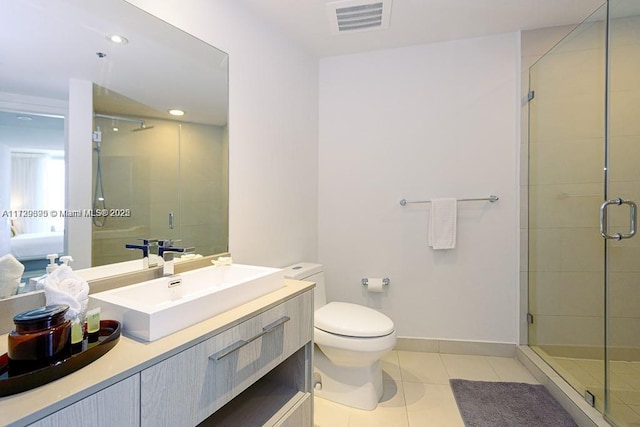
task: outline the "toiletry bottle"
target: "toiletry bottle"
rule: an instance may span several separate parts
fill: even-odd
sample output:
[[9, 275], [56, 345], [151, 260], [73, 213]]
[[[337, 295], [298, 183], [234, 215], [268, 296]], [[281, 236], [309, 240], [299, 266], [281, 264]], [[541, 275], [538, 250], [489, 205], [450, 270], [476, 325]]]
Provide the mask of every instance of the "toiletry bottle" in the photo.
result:
[[85, 326], [83, 321], [81, 321], [78, 317], [71, 322], [71, 346], [73, 354], [79, 353], [86, 350], [85, 330]]
[[86, 318], [88, 342], [93, 343], [98, 341], [100, 328], [100, 308], [98, 307], [87, 311]]

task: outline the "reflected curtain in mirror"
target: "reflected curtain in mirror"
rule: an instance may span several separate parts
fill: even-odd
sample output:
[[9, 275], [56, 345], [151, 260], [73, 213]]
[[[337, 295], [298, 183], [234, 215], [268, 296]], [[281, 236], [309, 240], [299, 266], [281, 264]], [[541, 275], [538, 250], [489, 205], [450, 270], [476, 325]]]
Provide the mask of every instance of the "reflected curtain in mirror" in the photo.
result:
[[[60, 231], [64, 231], [64, 220], [56, 216], [51, 215], [51, 211], [60, 211], [64, 209], [64, 159], [60, 156], [55, 156], [44, 153], [11, 152], [11, 193], [10, 210], [16, 214], [11, 217], [11, 226], [12, 236], [20, 234], [42, 233]], [[27, 211], [30, 215], [21, 215]], [[43, 215], [34, 215], [39, 211]]]

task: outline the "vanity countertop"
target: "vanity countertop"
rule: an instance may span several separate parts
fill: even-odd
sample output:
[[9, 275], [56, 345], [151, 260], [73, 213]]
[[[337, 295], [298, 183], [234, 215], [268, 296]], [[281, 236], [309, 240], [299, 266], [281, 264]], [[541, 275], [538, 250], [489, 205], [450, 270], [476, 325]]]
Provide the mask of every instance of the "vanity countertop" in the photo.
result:
[[[50, 383], [28, 391], [7, 397], [0, 398], [0, 425], [10, 425], [14, 423], [25, 424], [33, 422], [141, 371], [183, 350], [209, 338], [224, 330], [313, 288], [314, 283], [285, 279], [285, 286], [282, 288], [153, 342], [143, 342], [122, 335], [116, 346], [103, 356], [85, 367], [69, 375]], [[6, 334], [0, 336], [0, 354], [6, 353], [8, 341]]]

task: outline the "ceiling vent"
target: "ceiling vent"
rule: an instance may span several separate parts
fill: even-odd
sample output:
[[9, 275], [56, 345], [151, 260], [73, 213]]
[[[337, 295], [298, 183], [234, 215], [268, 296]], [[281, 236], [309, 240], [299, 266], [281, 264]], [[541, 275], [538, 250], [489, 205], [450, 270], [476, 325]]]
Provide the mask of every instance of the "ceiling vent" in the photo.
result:
[[341, 34], [384, 29], [388, 28], [391, 12], [391, 8], [392, 0], [344, 0], [327, 3], [327, 11], [331, 22], [332, 32], [335, 34]]

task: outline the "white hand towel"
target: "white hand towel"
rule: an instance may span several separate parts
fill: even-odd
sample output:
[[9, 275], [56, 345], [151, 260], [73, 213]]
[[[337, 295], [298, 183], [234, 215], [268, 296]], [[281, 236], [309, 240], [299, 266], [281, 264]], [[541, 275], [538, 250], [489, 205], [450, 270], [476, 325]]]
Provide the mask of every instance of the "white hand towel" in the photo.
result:
[[428, 243], [434, 250], [447, 249], [451, 249], [455, 247], [456, 240], [457, 220], [457, 200], [454, 198], [444, 198], [440, 199], [431, 199], [431, 207], [429, 225]]
[[0, 297], [7, 297], [15, 294], [20, 282], [25, 267], [10, 253], [0, 257]]
[[65, 315], [65, 319], [72, 320], [78, 318], [82, 321], [86, 312], [88, 301], [89, 286], [87, 282], [73, 272], [70, 266], [62, 265], [57, 268], [47, 276], [44, 288], [46, 305], [63, 304], [69, 305], [69, 309]]

